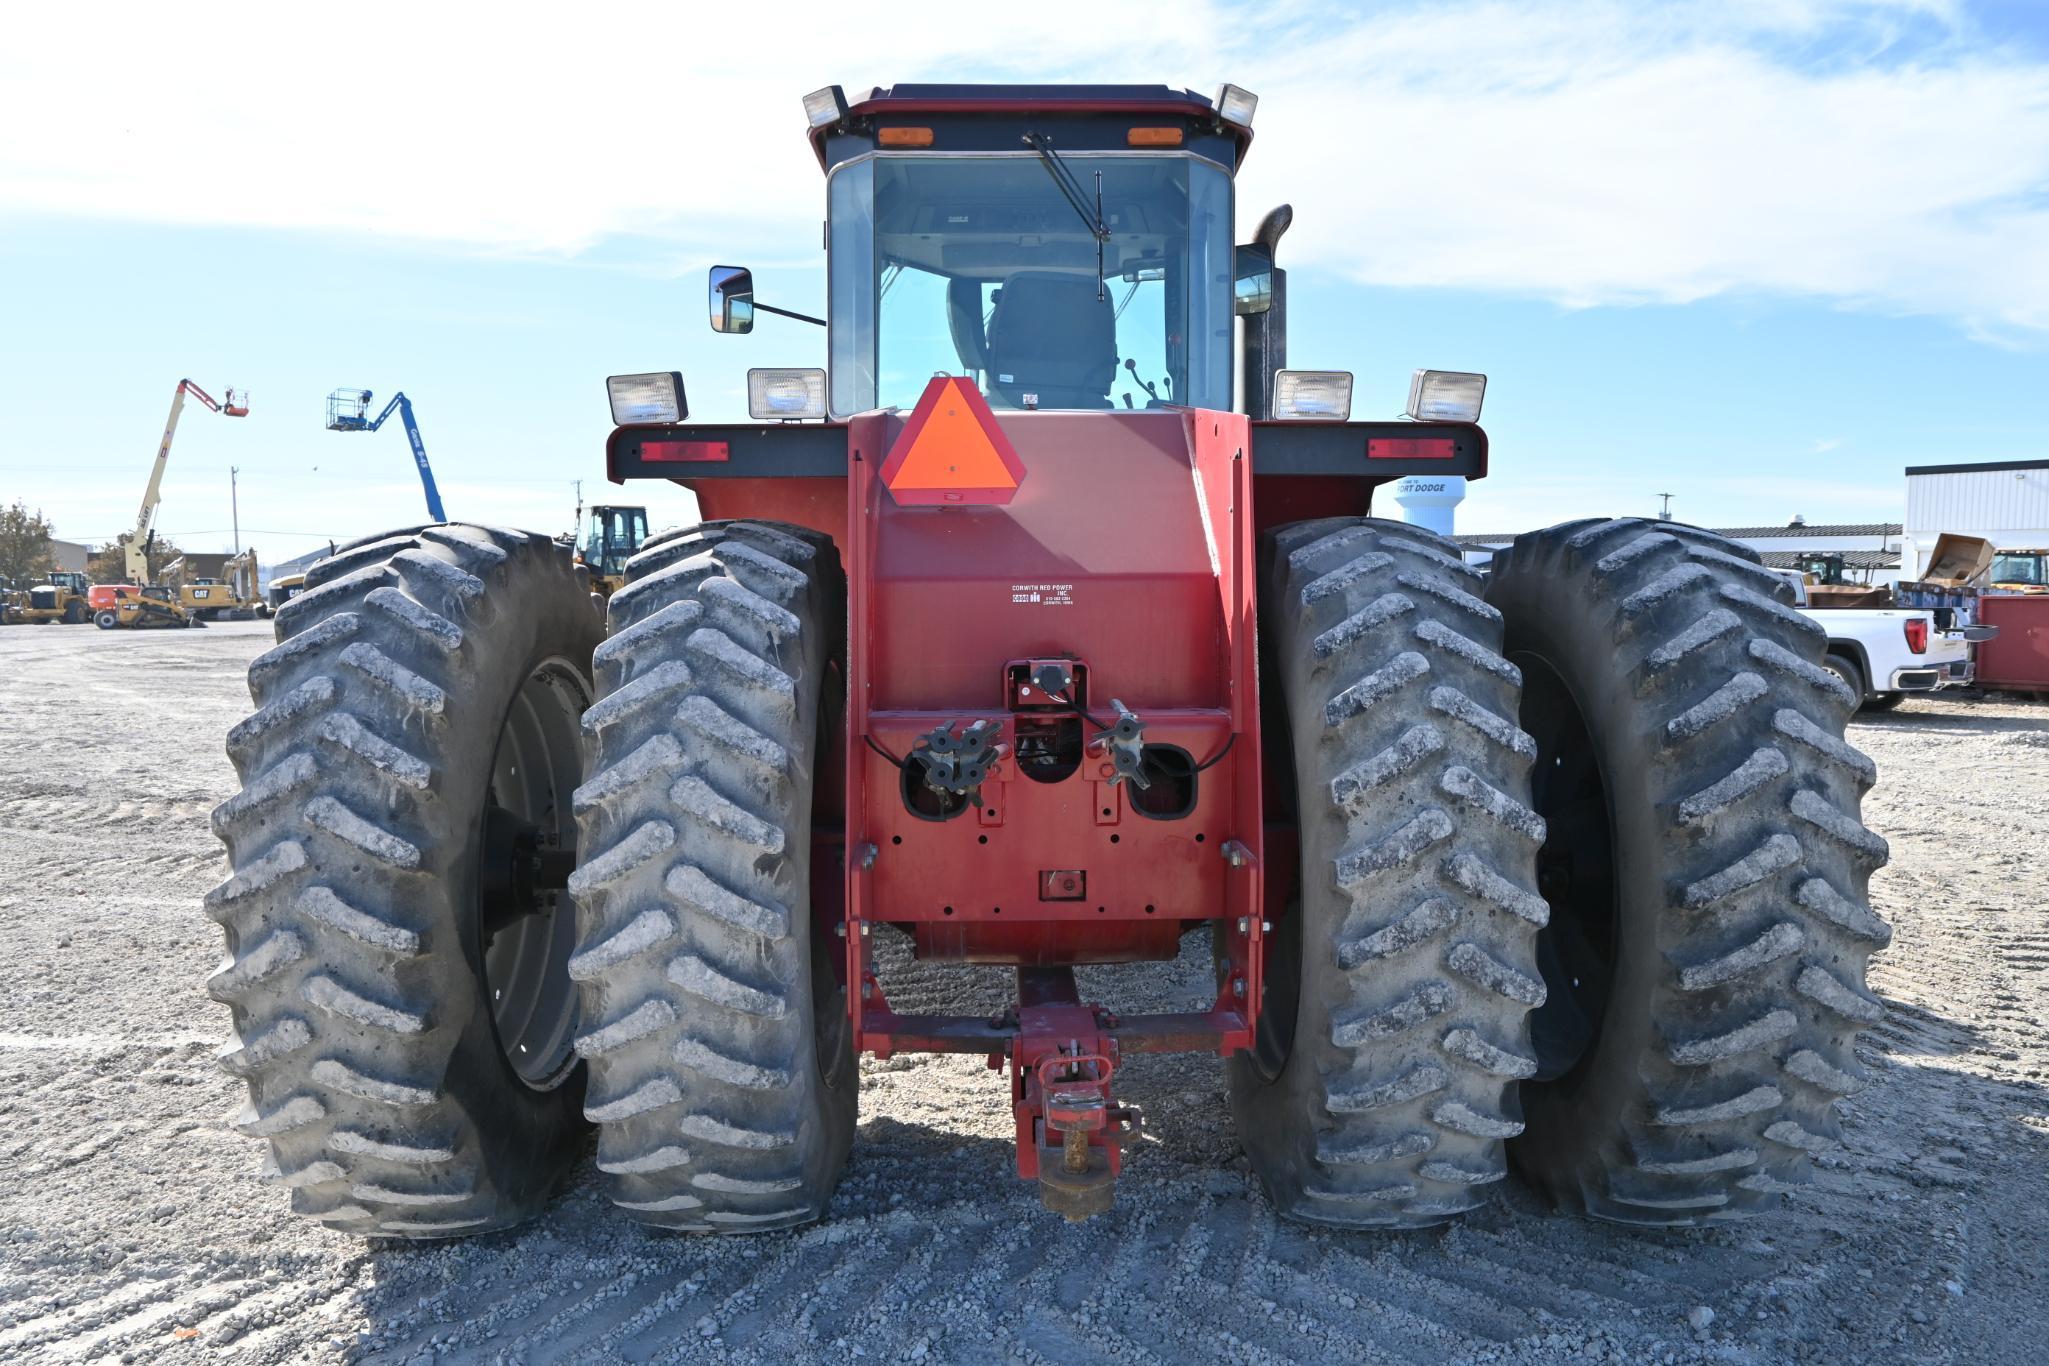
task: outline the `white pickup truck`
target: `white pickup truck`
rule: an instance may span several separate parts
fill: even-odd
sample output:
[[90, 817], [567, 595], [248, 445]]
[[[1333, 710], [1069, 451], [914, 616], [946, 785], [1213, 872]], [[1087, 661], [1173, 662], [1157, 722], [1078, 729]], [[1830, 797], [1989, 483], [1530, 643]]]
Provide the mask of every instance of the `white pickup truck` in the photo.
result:
[[1972, 626], [1945, 630], [1938, 626], [1934, 610], [1875, 608], [1811, 608], [1804, 578], [1795, 571], [1779, 571], [1795, 589], [1797, 608], [1829, 633], [1825, 664], [1862, 698], [1865, 709], [1884, 710], [1897, 706], [1907, 694], [1970, 685], [1974, 676], [1971, 643], [1997, 633], [1995, 628]]

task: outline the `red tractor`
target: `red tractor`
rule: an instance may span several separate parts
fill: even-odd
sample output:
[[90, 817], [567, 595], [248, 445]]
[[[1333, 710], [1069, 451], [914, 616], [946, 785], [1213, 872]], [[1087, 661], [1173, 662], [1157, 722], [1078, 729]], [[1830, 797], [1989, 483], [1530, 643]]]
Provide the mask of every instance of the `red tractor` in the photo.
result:
[[[830, 369], [750, 371], [750, 423], [691, 423], [677, 374], [613, 377], [609, 476], [684, 484], [709, 521], [646, 541], [600, 620], [566, 550], [546, 536], [440, 523], [349, 545], [310, 571], [249, 677], [257, 709], [227, 741], [244, 787], [214, 813], [234, 874], [207, 898], [232, 953], [209, 989], [233, 1008], [245, 1132], [265, 1138], [296, 1210], [359, 1234], [435, 1236], [502, 1228], [536, 1213], [597, 1131], [596, 1163], [615, 1201], [645, 1223], [711, 1232], [786, 1228], [824, 1215], [855, 1133], [860, 1052], [959, 1051], [1008, 1071], [1021, 1173], [1070, 1218], [1105, 1208], [1139, 1116], [1119, 1095], [1118, 1067], [1135, 1052], [1193, 1050], [1223, 1058], [1235, 1131], [1278, 1212], [1328, 1226], [1418, 1227], [1473, 1207], [1510, 1166], [1565, 1205], [1631, 1224], [1707, 1224], [1769, 1206], [1837, 1135], [1832, 1105], [1861, 1082], [1852, 1043], [1881, 1013], [1863, 969], [1889, 932], [1865, 901], [1886, 846], [1857, 817], [1874, 766], [1842, 739], [1855, 699], [1821, 663], [1824, 639], [1747, 548], [1668, 521], [1590, 519], [1522, 536], [1483, 574], [1445, 537], [1372, 515], [1375, 489], [1402, 475], [1485, 476], [1479, 375], [1419, 371], [1407, 421], [1351, 422], [1349, 375], [1287, 369], [1281, 209], [1236, 243], [1232, 179], [1250, 144], [1253, 98], [1238, 88], [906, 86], [804, 101], [829, 200], [829, 319], [757, 303], [748, 271], [712, 271], [714, 328], [745, 332], [763, 312], [828, 327]], [[1075, 967], [1173, 958], [1189, 934], [1208, 936], [1216, 988], [1207, 1010], [1151, 1015], [1077, 994]], [[1014, 967], [1015, 1002], [988, 1016], [898, 1010], [875, 946], [888, 936], [927, 962]]]

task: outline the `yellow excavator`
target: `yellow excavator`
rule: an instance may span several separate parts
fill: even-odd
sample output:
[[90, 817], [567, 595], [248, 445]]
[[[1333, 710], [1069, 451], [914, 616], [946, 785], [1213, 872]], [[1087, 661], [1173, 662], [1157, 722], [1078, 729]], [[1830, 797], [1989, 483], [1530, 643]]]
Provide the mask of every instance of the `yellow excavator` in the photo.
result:
[[259, 578], [257, 557], [253, 548], [240, 552], [222, 565], [218, 575], [188, 576], [184, 558], [167, 566], [161, 578], [165, 586], [173, 590], [180, 605], [203, 620], [246, 619], [269, 615], [270, 606], [257, 589]]

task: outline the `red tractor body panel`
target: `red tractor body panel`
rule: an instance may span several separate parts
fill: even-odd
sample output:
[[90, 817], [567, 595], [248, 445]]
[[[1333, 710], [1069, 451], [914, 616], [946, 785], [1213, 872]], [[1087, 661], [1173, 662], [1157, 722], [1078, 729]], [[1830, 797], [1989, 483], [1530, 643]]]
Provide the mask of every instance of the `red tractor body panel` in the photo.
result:
[[[833, 536], [846, 574], [845, 711], [820, 755], [813, 807], [812, 908], [816, 933], [835, 935], [856, 1049], [886, 1057], [903, 1050], [979, 1053], [1010, 1074], [1020, 1176], [1040, 1179], [1045, 1202], [1075, 1218], [1102, 1208], [1142, 1116], [1111, 1097], [1111, 1076], [1124, 1053], [1158, 1051], [1236, 1052], [1254, 1046], [1270, 924], [1293, 900], [1297, 849], [1290, 756], [1262, 747], [1256, 612], [1259, 534], [1280, 523], [1369, 512], [1375, 486], [1406, 474], [1484, 476], [1487, 438], [1472, 424], [1274, 422], [1196, 408], [990, 413], [975, 386], [940, 377], [919, 404], [966, 403], [937, 428], [963, 444], [961, 462], [906, 454], [919, 416], [888, 409], [829, 424], [680, 424], [617, 428], [607, 450], [611, 478], [669, 478], [695, 492], [704, 518], [792, 522]], [[892, 1009], [871, 953], [877, 924], [909, 934], [919, 959], [1017, 968], [1018, 1003], [995, 1016], [907, 1014]], [[1216, 927], [1217, 996], [1206, 1010], [1136, 1016], [1078, 998], [1073, 967], [1175, 957], [1187, 931]], [[972, 784], [932, 785], [929, 757], [972, 731], [986, 766]], [[1117, 735], [1140, 722], [1120, 753], [1154, 778], [1143, 790], [1116, 769]]]
[[[849, 591], [847, 797], [849, 849], [874, 852], [847, 860], [850, 972], [867, 974], [861, 921], [884, 921], [912, 930], [921, 957], [1038, 967], [1172, 957], [1193, 921], [1232, 920], [1232, 956], [1249, 969], [1225, 987], [1231, 1019], [1215, 1026], [1234, 1035], [1247, 1028], [1257, 977], [1249, 971], [1260, 924], [1259, 742], [1246, 420], [1240, 414], [1176, 412], [1006, 414], [998, 419], [1024, 470], [1017, 492], [1001, 506], [902, 506], [881, 481], [882, 457], [902, 437], [905, 420], [894, 413], [865, 416], [852, 423], [851, 521], [844, 541]], [[1172, 745], [1210, 767], [1195, 777], [1193, 807], [1168, 819], [1142, 816], [1099, 754], [1053, 781], [1036, 781], [1018, 761], [1019, 729], [1042, 721], [1019, 702], [1013, 666], [1044, 659], [1071, 660], [1086, 683], [1082, 703], [1100, 718], [1117, 699], [1146, 719], [1146, 743]], [[938, 726], [996, 720], [1011, 756], [997, 762], [977, 804], [939, 821], [913, 811], [893, 760]], [[864, 1034], [893, 1032], [891, 1024], [860, 1019]], [[1224, 860], [1234, 841], [1240, 852], [1236, 869]]]
[[[815, 906], [848, 936], [850, 973], [865, 972], [861, 922], [886, 922], [911, 932], [922, 958], [1039, 968], [1174, 957], [1181, 934], [1203, 921], [1228, 921], [1235, 1037], [1256, 1013], [1259, 928], [1293, 897], [1294, 842], [1285, 757], [1261, 754], [1255, 617], [1257, 536], [1273, 524], [1369, 512], [1375, 486], [1406, 474], [1485, 475], [1485, 434], [1466, 424], [1257, 422], [1235, 412], [1174, 409], [994, 414], [1023, 471], [1006, 503], [900, 503], [882, 477], [916, 415], [879, 411], [839, 424], [619, 428], [607, 449], [612, 478], [663, 477], [693, 490], [705, 518], [758, 518], [807, 526], [834, 536], [848, 577], [846, 727], [818, 784]], [[1144, 718], [1146, 743], [1173, 746], [1201, 765], [1190, 809], [1164, 818], [1149, 817], [1094, 752], [1060, 781], [1037, 782], [1021, 772], [1013, 665], [1068, 658], [1086, 680], [1084, 703], [1099, 721], [1117, 699]], [[913, 811], [896, 764], [936, 727], [994, 720], [1012, 756], [993, 765], [980, 805], [940, 821]], [[1413, 449], [1421, 436], [1450, 444], [1453, 453], [1377, 459], [1372, 451]], [[720, 447], [723, 461], [676, 463], [673, 448]], [[845, 866], [844, 885], [826, 889], [824, 869]]]

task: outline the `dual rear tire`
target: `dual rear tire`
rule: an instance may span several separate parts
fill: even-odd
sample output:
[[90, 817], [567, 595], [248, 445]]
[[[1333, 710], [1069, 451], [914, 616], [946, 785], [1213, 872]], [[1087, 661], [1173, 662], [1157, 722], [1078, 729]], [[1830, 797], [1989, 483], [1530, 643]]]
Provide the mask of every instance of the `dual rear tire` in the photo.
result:
[[537, 886], [532, 870], [575, 844], [570, 799], [581, 774], [578, 718], [592, 700], [587, 668], [601, 631], [568, 570], [568, 552], [539, 536], [451, 524], [352, 545], [308, 572], [306, 590], [276, 615], [277, 645], [250, 666], [255, 712], [230, 732], [227, 748], [244, 785], [212, 817], [234, 872], [205, 902], [226, 935], [229, 957], [207, 989], [232, 1009], [237, 1040], [220, 1061], [250, 1089], [233, 1127], [269, 1142], [266, 1176], [290, 1190], [294, 1209], [344, 1232], [431, 1238], [508, 1227], [536, 1213], [584, 1146], [583, 1075], [572, 1051], [576, 1013], [566, 971], [575, 931], [566, 896]]
[[1444, 541], [1406, 525], [1360, 518], [1290, 525], [1271, 538], [1262, 619], [1269, 624], [1271, 714], [1286, 723], [1269, 741], [1291, 760], [1301, 855], [1299, 905], [1278, 919], [1256, 1049], [1229, 1062], [1229, 1088], [1239, 1135], [1277, 1207], [1305, 1223], [1413, 1228], [1469, 1209], [1504, 1171], [1503, 1141], [1522, 1130], [1515, 1083], [1534, 1070], [1525, 1016], [1541, 995], [1534, 941], [1547, 912], [1533, 882], [1542, 822], [1528, 805], [1534, 745], [1514, 724], [1517, 673], [1501, 656], [1502, 615], [1479, 597], [1484, 582]]
[[721, 522], [653, 541], [627, 564], [627, 583], [609, 598], [609, 635], [596, 657], [600, 699], [584, 718], [588, 777], [576, 797], [583, 860], [572, 884], [581, 932], [570, 970], [580, 989], [585, 1030], [577, 1046], [590, 1065], [589, 1118], [599, 1126], [597, 1164], [614, 1201], [644, 1223], [698, 1231], [743, 1232], [789, 1227], [821, 1217], [852, 1143], [858, 1080], [836, 946], [811, 915], [814, 783], [839, 711], [843, 583], [833, 542], [813, 532], [759, 522]]
[[207, 989], [232, 1009], [237, 1040], [221, 1060], [250, 1090], [232, 1126], [269, 1144], [265, 1175], [289, 1189], [294, 1209], [344, 1232], [407, 1237], [462, 1235], [510, 1226], [536, 1214], [599, 1129], [597, 1163], [616, 1201], [647, 1223], [740, 1232], [805, 1222], [821, 1215], [851, 1143], [857, 1076], [830, 941], [811, 933], [811, 803], [821, 717], [837, 707], [839, 568], [829, 539], [741, 522], [707, 526], [649, 547], [613, 601], [610, 640], [568, 550], [541, 536], [454, 525], [419, 528], [348, 546], [307, 573], [306, 589], [275, 614], [278, 644], [249, 670], [256, 710], [227, 741], [243, 788], [213, 813], [234, 874], [205, 899], [230, 952]]
[[1864, 985], [1865, 961], [1890, 935], [1866, 903], [1866, 885], [1886, 848], [1857, 818], [1876, 769], [1842, 739], [1856, 697], [1823, 664], [1824, 635], [1785, 603], [1783, 586], [1745, 548], [1694, 528], [1631, 519], [1577, 523], [1521, 537], [1495, 561], [1482, 600], [1454, 545], [1402, 524], [1353, 519], [1286, 527], [1273, 538], [1264, 615], [1275, 643], [1301, 834], [1300, 896], [1274, 944], [1260, 1054], [1232, 1062], [1233, 1109], [1256, 1170], [1282, 1213], [1308, 1222], [1408, 1226], [1439, 1222], [1513, 1167], [1568, 1208], [1636, 1224], [1701, 1224], [1755, 1211], [1807, 1180], [1811, 1156], [1836, 1141], [1833, 1101], [1862, 1085], [1853, 1042], [1883, 1011]]

